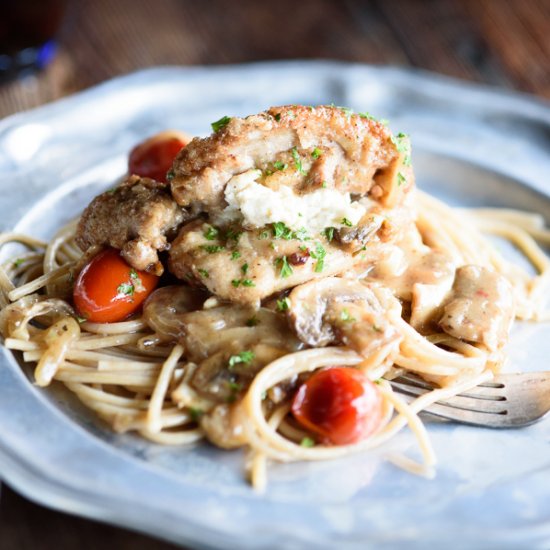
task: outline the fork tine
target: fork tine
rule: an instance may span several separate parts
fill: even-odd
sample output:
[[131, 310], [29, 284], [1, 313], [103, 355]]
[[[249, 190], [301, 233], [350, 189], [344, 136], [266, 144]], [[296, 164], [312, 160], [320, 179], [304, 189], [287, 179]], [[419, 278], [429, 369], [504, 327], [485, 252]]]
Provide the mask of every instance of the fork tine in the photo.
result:
[[[479, 397], [470, 397], [465, 394], [460, 394], [445, 400], [440, 400], [436, 403], [446, 408], [453, 408], [482, 413], [505, 414], [507, 410], [506, 398], [501, 395], [501, 399], [490, 398], [486, 399]], [[401, 393], [409, 396], [416, 397], [421, 396], [434, 388], [427, 389], [413, 386], [393, 380], [391, 381], [392, 387]]]

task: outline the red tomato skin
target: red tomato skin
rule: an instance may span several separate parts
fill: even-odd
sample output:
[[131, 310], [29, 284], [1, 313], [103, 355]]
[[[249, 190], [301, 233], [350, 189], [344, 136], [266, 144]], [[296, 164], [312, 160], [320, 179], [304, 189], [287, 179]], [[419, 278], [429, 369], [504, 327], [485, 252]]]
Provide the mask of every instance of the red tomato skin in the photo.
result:
[[314, 373], [298, 390], [294, 398], [291, 409], [294, 416], [301, 425], [320, 436], [320, 441], [325, 444], [342, 445], [352, 444], [369, 436], [379, 427], [382, 416], [382, 397], [376, 386], [361, 372], [351, 367], [331, 367]]
[[[102, 251], [91, 259], [84, 267], [77, 278], [73, 291], [73, 298], [75, 306], [80, 316], [91, 322], [104, 323], [121, 321], [139, 309], [142, 303], [157, 286], [159, 277], [149, 273], [132, 269], [120, 255], [119, 251], [111, 247]], [[120, 285], [131, 285], [134, 289], [131, 295], [126, 294], [120, 290]]]
[[144, 177], [150, 178], [160, 182], [167, 182], [166, 176], [172, 165], [175, 158], [181, 149], [186, 146], [189, 141], [185, 135], [179, 132], [171, 131], [166, 131], [158, 134], [148, 139], [134, 147], [130, 153], [129, 157], [128, 166], [129, 173]]

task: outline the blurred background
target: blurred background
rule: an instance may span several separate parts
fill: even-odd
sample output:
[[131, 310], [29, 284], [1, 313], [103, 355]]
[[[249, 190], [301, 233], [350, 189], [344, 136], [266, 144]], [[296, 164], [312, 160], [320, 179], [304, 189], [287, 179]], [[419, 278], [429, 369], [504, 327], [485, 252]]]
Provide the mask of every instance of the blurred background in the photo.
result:
[[[272, 2], [252, 0], [0, 0], [0, 118], [41, 105], [115, 77], [143, 68], [161, 65], [214, 65], [281, 59], [330, 59], [418, 68], [485, 84], [519, 90], [550, 100], [550, 0], [279, 0]], [[27, 501], [3, 484], [0, 502], [0, 549], [5, 550], [54, 550], [109, 548], [139, 550], [174, 548], [167, 544], [144, 536], [44, 509]]]

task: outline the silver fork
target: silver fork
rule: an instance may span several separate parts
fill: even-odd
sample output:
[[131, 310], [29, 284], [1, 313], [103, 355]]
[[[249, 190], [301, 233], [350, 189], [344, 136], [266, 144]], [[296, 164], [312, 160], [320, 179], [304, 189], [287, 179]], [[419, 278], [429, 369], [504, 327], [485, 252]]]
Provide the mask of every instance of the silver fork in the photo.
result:
[[[451, 398], [439, 401], [428, 407], [422, 411], [427, 413], [462, 423], [493, 428], [512, 428], [525, 426], [540, 421], [550, 412], [550, 371], [544, 372], [496, 375], [492, 380]], [[415, 374], [405, 374], [390, 381], [394, 390], [408, 396], [417, 397], [435, 388]]]

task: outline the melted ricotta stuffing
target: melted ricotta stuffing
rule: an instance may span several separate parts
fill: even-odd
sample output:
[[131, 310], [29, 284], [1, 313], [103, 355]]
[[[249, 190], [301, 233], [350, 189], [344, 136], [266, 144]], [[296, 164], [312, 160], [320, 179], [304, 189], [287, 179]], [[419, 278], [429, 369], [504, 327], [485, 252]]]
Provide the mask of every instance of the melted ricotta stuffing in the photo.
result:
[[271, 189], [256, 181], [261, 175], [260, 170], [251, 170], [232, 177], [225, 189], [225, 199], [228, 205], [224, 212], [227, 216], [235, 217], [240, 213], [244, 219], [244, 224], [253, 227], [262, 227], [269, 223], [284, 222], [290, 229], [297, 230], [304, 228], [313, 233], [319, 233], [327, 227], [343, 225], [343, 220], [347, 220], [352, 225], [356, 225], [366, 212], [366, 207], [357, 202], [352, 201], [349, 193], [341, 193], [333, 189], [319, 189], [307, 194], [296, 195], [290, 187], [283, 186], [278, 190]]

